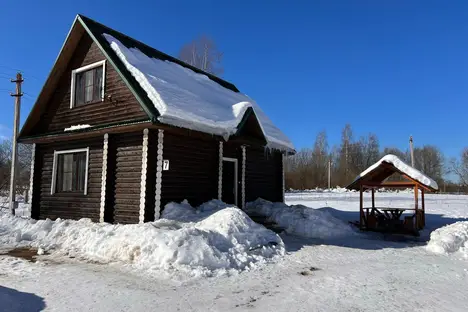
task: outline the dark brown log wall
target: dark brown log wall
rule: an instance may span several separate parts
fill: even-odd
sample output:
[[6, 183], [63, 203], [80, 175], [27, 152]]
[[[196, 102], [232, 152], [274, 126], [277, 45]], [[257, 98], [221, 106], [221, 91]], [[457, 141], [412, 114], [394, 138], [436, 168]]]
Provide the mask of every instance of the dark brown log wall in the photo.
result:
[[[98, 222], [100, 205], [103, 137], [94, 139], [83, 140], [72, 143], [39, 144], [36, 148], [36, 159], [32, 213], [35, 218], [56, 218], [77, 219], [86, 217]], [[187, 136], [182, 136], [164, 131], [164, 159], [170, 160], [170, 170], [162, 172], [162, 193], [161, 210], [171, 201], [180, 202], [185, 199], [194, 206], [218, 197], [218, 152], [219, 142], [215, 140], [204, 140]], [[116, 223], [139, 223], [139, 215], [143, 132], [118, 134], [109, 137], [107, 185], [105, 221]], [[282, 201], [282, 169], [281, 152], [247, 146], [246, 151], [246, 202], [252, 201], [260, 197], [272, 201]], [[54, 150], [84, 148], [90, 146], [89, 176], [88, 181], [88, 195], [78, 194], [50, 194]], [[157, 152], [157, 130], [149, 130], [148, 167], [146, 185], [145, 221], [154, 220], [154, 200]], [[238, 180], [241, 181], [242, 167], [242, 153], [239, 143], [224, 143], [224, 157], [238, 158]], [[241, 190], [239, 186], [238, 204], [241, 204]]]
[[[100, 198], [101, 192], [102, 162], [102, 156], [103, 138], [99, 137], [91, 140], [84, 140], [71, 143], [37, 144], [36, 161], [34, 181], [32, 216], [39, 219], [49, 218], [53, 220], [57, 218], [70, 219], [90, 218], [94, 221], [99, 221]], [[54, 150], [68, 150], [88, 147], [90, 150], [89, 156], [88, 179], [88, 191], [87, 195], [80, 193], [60, 193], [50, 194], [51, 190]]]
[[[165, 130], [164, 135], [164, 141], [163, 158], [170, 160], [170, 170], [162, 172], [162, 196], [161, 211], [166, 203], [173, 201], [180, 202], [186, 198], [192, 206], [199, 205], [212, 199], [217, 198], [218, 172], [218, 141], [214, 140], [202, 140], [191, 137], [174, 135]], [[152, 159], [151, 161], [156, 161], [156, 159]]]
[[[72, 70], [106, 59], [98, 47], [85, 32], [79, 44], [50, 101], [47, 110], [43, 115], [40, 122], [34, 129], [32, 135], [61, 130], [72, 125], [83, 124], [98, 125], [133, 119], [140, 119], [148, 117], [141, 107], [134, 96], [109, 62], [106, 62], [105, 100], [95, 103], [78, 106], [70, 109], [71, 79], [71, 74]], [[108, 100], [106, 95], [112, 95], [112, 101]]]
[[115, 170], [108, 173], [115, 183], [113, 188], [114, 192], [114, 199], [113, 203], [109, 203], [106, 208], [113, 209], [113, 223], [139, 223], [139, 213], [141, 182], [142, 152], [143, 132], [128, 134], [119, 134], [111, 137], [110, 140], [109, 158], [115, 163]]
[[282, 195], [282, 160], [281, 153], [278, 151], [261, 148], [247, 147], [246, 152], [246, 202], [252, 201], [260, 197], [261, 198], [271, 201], [279, 202], [283, 200]]

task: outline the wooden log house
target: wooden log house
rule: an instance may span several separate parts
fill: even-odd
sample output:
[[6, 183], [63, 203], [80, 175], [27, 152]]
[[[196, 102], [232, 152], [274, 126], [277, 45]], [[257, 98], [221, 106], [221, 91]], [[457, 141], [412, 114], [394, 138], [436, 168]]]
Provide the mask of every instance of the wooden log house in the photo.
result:
[[[115, 223], [141, 223], [159, 218], [161, 210], [169, 202], [187, 200], [194, 206], [215, 198], [242, 207], [246, 202], [261, 198], [273, 201], [284, 201], [283, 155], [294, 153], [294, 147], [283, 133], [276, 128], [256, 104], [245, 106], [241, 114], [230, 120], [217, 120], [218, 113], [229, 111], [232, 115], [237, 98], [246, 98], [233, 84], [193, 67], [123, 34], [79, 14], [75, 20], [47, 80], [20, 133], [19, 142], [33, 144], [30, 188], [31, 216], [36, 219], [55, 218], [77, 219], [85, 217], [95, 221]], [[159, 72], [137, 71], [142, 62], [138, 57], [147, 60], [149, 65], [167, 66], [172, 76], [158, 77]], [[186, 106], [192, 119], [186, 119], [184, 110], [177, 106], [181, 100], [189, 103], [194, 98], [193, 106]], [[184, 90], [185, 84], [203, 86], [208, 92], [197, 94], [197, 89]], [[159, 91], [161, 81], [172, 86], [169, 93], [163, 88]], [[179, 73], [186, 80], [178, 86]], [[212, 120], [209, 109], [215, 110]], [[222, 108], [218, 101], [229, 105]], [[206, 115], [199, 117], [197, 109]], [[212, 102], [202, 101], [205, 96]]]
[[[416, 169], [410, 166], [394, 155], [387, 155], [360, 174], [346, 189], [357, 190], [360, 192], [359, 216], [359, 226], [361, 230], [369, 230], [376, 231], [409, 234], [416, 234], [425, 227], [425, 192], [438, 192], [438, 186], [436, 182]], [[380, 207], [375, 204], [375, 194], [377, 190], [382, 188], [391, 189], [407, 189], [409, 188], [414, 190], [414, 207]], [[371, 206], [364, 206], [364, 193], [370, 189], [371, 197]], [[400, 175], [402, 181], [388, 181], [388, 178], [394, 175]], [[409, 213], [409, 215], [403, 215], [403, 213]]]

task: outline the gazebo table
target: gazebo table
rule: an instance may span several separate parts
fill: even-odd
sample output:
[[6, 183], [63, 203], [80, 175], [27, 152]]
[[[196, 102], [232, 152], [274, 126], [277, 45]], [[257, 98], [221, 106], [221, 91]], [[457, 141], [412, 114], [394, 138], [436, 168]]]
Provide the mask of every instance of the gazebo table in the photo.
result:
[[414, 212], [414, 209], [398, 208], [377, 208], [384, 212], [385, 217], [390, 220], [399, 220], [403, 213], [408, 210], [413, 210]]

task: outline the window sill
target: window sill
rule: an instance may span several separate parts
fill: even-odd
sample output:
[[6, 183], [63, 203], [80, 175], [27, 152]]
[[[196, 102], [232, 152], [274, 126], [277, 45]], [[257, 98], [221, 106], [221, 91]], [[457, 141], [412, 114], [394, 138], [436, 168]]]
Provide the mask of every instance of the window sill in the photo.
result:
[[92, 102], [80, 104], [74, 104], [74, 106], [70, 109], [85, 107], [89, 105], [91, 105], [104, 102], [104, 100], [102, 99], [98, 99], [100, 100], [96, 100]]
[[70, 195], [68, 196], [75, 195], [73, 196], [77, 195], [81, 195], [85, 196], [88, 194], [84, 194], [84, 191], [59, 191], [61, 192], [56, 192], [53, 194], [51, 195]]

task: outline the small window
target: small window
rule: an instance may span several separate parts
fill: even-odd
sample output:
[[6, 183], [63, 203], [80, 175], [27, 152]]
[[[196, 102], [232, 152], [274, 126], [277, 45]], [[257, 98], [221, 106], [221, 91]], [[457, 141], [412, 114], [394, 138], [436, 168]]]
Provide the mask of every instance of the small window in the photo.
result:
[[105, 61], [101, 61], [78, 69], [72, 71], [71, 101], [70, 107], [72, 108], [76, 106], [98, 102], [103, 100], [104, 96], [105, 76]]
[[83, 149], [64, 151], [55, 151], [54, 155], [53, 170], [53, 179], [52, 183], [51, 194], [67, 192], [74, 192], [87, 194], [87, 179], [88, 169], [89, 149]]

